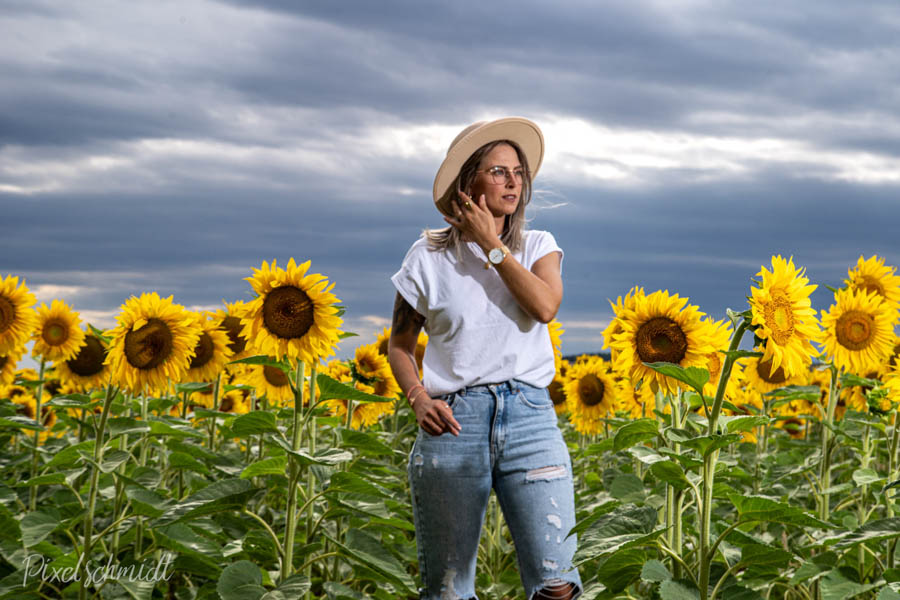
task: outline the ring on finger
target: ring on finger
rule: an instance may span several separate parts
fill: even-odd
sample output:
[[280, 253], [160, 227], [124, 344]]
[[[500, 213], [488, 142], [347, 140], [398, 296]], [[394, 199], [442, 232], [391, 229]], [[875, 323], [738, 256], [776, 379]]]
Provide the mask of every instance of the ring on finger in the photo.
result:
[[471, 208], [471, 203], [470, 201], [466, 201], [464, 204], [464, 205], [467, 209], [470, 208]]

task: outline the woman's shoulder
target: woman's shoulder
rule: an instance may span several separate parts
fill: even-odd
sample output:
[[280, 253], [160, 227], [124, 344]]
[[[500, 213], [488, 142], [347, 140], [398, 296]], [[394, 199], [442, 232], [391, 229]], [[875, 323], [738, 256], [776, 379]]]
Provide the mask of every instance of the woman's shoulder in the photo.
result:
[[523, 232], [523, 239], [526, 245], [534, 247], [549, 242], [555, 243], [555, 238], [551, 232], [544, 230], [528, 229]]

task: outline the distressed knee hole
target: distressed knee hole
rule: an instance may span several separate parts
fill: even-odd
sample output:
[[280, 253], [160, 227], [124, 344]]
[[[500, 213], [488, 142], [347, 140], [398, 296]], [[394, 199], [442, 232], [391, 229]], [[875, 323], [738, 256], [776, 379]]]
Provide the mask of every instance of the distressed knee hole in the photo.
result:
[[568, 472], [565, 465], [556, 465], [537, 468], [526, 472], [525, 482], [546, 481], [564, 478], [568, 476]]

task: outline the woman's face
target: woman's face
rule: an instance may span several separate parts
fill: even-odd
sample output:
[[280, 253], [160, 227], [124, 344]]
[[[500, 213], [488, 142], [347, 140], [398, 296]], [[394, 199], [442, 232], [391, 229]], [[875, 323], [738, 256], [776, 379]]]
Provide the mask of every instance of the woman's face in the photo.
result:
[[[522, 183], [518, 182], [513, 174], [517, 170], [523, 169], [515, 149], [508, 144], [503, 143], [496, 146], [483, 158], [479, 166], [471, 190], [471, 198], [477, 202], [481, 194], [485, 195], [486, 206], [495, 218], [501, 218], [514, 213], [521, 198]], [[495, 167], [504, 167], [509, 175], [500, 183], [494, 183], [494, 177], [489, 171]]]

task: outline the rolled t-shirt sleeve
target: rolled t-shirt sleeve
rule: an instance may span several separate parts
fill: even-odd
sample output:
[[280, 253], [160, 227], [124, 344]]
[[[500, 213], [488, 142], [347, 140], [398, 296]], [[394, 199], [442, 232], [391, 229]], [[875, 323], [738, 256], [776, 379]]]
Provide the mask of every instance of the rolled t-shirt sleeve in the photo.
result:
[[417, 259], [415, 245], [405, 257], [400, 269], [390, 279], [399, 293], [421, 316], [427, 316], [427, 298], [425, 292], [424, 274], [421, 263]]
[[564, 254], [563, 250], [559, 247], [554, 237], [550, 232], [544, 231], [533, 231], [534, 237], [534, 246], [530, 253], [530, 264], [527, 265], [529, 269], [541, 258], [552, 252], [559, 252], [560, 256], [560, 273], [562, 273], [562, 265]]

